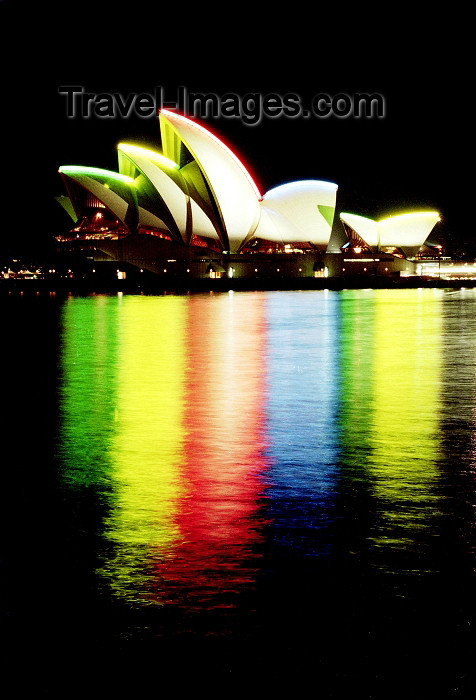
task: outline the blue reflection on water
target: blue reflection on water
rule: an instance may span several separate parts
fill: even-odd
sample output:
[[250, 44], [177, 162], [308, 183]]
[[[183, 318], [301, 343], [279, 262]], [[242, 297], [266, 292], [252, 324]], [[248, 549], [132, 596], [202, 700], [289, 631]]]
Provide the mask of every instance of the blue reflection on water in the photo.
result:
[[[183, 608], [131, 606], [98, 587], [98, 558], [111, 552], [104, 544], [105, 525], [115, 506], [106, 443], [116, 428], [117, 373], [126, 369], [117, 352], [116, 330], [125, 313], [113, 300], [83, 299], [61, 312], [25, 297], [5, 307], [8, 323], [6, 397], [10, 397], [5, 431], [12, 444], [4, 456], [4, 516], [9, 545], [1, 552], [6, 594], [3, 615], [10, 650], [16, 644], [25, 674], [25, 639], [38, 666], [30, 675], [34, 697], [60, 680], [59, 698], [66, 692], [57, 670], [69, 667], [70, 679], [83, 679], [82, 697], [102, 673], [106, 697], [124, 697], [124, 673], [131, 670], [129, 696], [154, 697], [161, 682], [177, 683], [187, 673], [194, 685], [202, 669], [208, 692], [211, 674], [217, 675], [222, 696], [247, 671], [248, 689], [263, 679], [268, 695], [288, 679], [295, 695], [307, 695], [309, 684], [320, 697], [390, 697], [396, 684], [399, 697], [433, 698], [474, 697], [475, 607], [474, 585], [476, 294], [417, 295], [416, 290], [406, 294], [370, 293], [271, 293], [257, 296], [267, 311], [254, 327], [247, 309], [236, 321], [232, 345], [218, 343], [227, 315], [218, 320], [215, 307], [190, 314], [183, 329], [211, 332], [208, 345], [195, 338], [195, 352], [186, 349], [194, 371], [176, 374], [178, 391], [184, 375], [199, 437], [188, 452], [190, 484], [205, 484], [205, 498], [181, 499], [183, 523], [199, 512], [199, 528], [190, 527], [175, 568], [189, 573], [194, 544], [198, 569], [214, 555], [206, 534], [227, 522], [221, 515], [222, 497], [212, 498], [216, 471], [224, 469], [220, 451], [231, 445], [226, 465], [244, 467], [238, 489], [226, 489], [226, 498], [240, 507], [230, 517], [228, 548], [238, 573], [252, 574], [237, 586], [239, 577], [216, 576], [217, 567], [205, 566], [210, 600], [221, 584], [226, 597], [233, 591], [233, 606], [192, 611], [185, 595]], [[261, 462], [263, 442], [268, 453], [261, 463], [268, 488], [250, 482], [245, 471]], [[267, 400], [262, 427], [260, 410], [250, 411], [249, 395], [261, 406], [261, 372], [267, 379]], [[146, 375], [148, 367], [133, 351], [127, 357]], [[137, 690], [141, 676], [150, 681], [150, 693]], [[148, 561], [148, 551], [137, 548], [137, 562]], [[159, 362], [160, 371], [170, 378], [171, 364]], [[176, 425], [189, 431], [194, 427], [189, 417]], [[228, 365], [229, 347], [234, 347], [236, 364]], [[204, 441], [217, 459], [208, 464]], [[131, 409], [131, 392], [125, 392], [123, 405]], [[130, 506], [139, 511], [145, 507], [143, 497]], [[232, 430], [235, 416], [245, 428]], [[215, 520], [210, 526], [210, 506], [215, 505]], [[35, 352], [23, 353], [35, 338]], [[246, 536], [246, 557], [242, 557], [243, 531]], [[140, 411], [143, 394], [134, 391]], [[251, 506], [243, 519], [242, 504]], [[222, 392], [223, 385], [240, 390]], [[210, 316], [217, 324], [201, 323]]]
[[317, 531], [328, 526], [332, 519], [334, 500], [334, 484], [338, 451], [336, 417], [338, 408], [337, 355], [339, 324], [339, 301], [337, 293], [324, 291], [320, 293], [277, 293], [269, 295], [267, 301], [268, 333], [268, 356], [267, 360], [268, 386], [267, 422], [270, 462], [269, 514], [272, 519], [270, 534], [276, 544], [296, 548], [307, 554], [323, 553], [328, 550], [329, 542], [324, 535], [317, 536]]

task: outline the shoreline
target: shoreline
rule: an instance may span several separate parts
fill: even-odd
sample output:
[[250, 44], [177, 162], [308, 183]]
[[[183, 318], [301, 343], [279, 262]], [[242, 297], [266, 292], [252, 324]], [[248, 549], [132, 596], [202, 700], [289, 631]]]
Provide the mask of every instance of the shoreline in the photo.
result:
[[295, 279], [201, 279], [191, 280], [162, 279], [142, 281], [129, 280], [53, 279], [49, 278], [37, 279], [22, 279], [18, 278], [0, 279], [0, 294], [24, 293], [75, 294], [79, 295], [98, 294], [148, 294], [155, 295], [203, 293], [223, 293], [231, 291], [340, 291], [346, 289], [390, 289], [443, 288], [453, 289], [476, 288], [476, 279], [451, 279], [412, 276], [403, 278], [375, 277], [370, 278], [354, 277], [307, 278]]

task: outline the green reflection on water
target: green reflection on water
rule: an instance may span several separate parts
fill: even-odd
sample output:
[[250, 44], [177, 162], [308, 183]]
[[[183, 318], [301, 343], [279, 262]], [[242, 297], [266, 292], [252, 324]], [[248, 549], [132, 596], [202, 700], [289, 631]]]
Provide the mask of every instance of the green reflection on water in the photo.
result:
[[115, 340], [117, 332], [117, 299], [99, 296], [90, 298], [69, 298], [63, 307], [62, 322], [63, 327], [61, 357], [61, 369], [62, 379], [60, 396], [61, 406], [61, 421], [59, 450], [63, 466], [63, 479], [72, 487], [83, 490], [91, 488], [95, 492], [108, 496], [111, 466], [109, 457], [110, 427], [114, 419], [116, 407], [116, 378], [117, 348]]
[[[88, 494], [87, 506], [98, 502], [95, 519], [86, 523], [102, 541], [102, 561], [96, 572], [116, 596], [135, 602], [163, 602], [164, 591], [159, 575], [160, 563], [171, 560], [182, 544], [181, 524], [190, 507], [190, 467], [185, 477], [187, 428], [185, 401], [191, 377], [187, 356], [187, 333], [190, 327], [189, 300], [185, 297], [96, 297], [68, 299], [63, 308], [63, 324], [60, 450], [64, 481], [75, 495]], [[341, 479], [338, 487], [357, 518], [366, 520], [365, 529], [350, 535], [350, 547], [364, 540], [375, 550], [406, 550], [421, 553], [439, 510], [437, 490], [439, 474], [442, 353], [442, 299], [435, 290], [361, 290], [342, 292], [340, 307], [340, 447]], [[226, 434], [223, 445], [233, 436], [230, 420], [237, 418], [232, 380], [244, 383], [243, 373], [230, 374], [227, 367], [221, 376], [215, 359], [210, 365], [206, 347], [207, 377], [219, 378], [218, 384], [210, 384]], [[228, 361], [239, 345], [238, 335], [224, 335], [218, 349], [231, 342], [224, 355]], [[262, 340], [256, 336], [256, 350], [249, 355], [255, 361]], [[255, 378], [266, 369], [264, 357]], [[200, 412], [194, 414], [201, 430]]]
[[367, 467], [370, 448], [369, 421], [373, 405], [372, 371], [373, 351], [374, 298], [371, 292], [358, 290], [346, 290], [341, 293], [340, 379], [341, 383], [340, 405], [341, 429], [341, 444], [345, 461], [353, 464], [351, 479], [360, 481], [363, 489], [368, 478]]
[[[63, 309], [61, 416], [59, 447], [63, 481], [72, 492], [74, 509], [81, 503], [79, 528], [90, 528], [94, 535], [102, 538], [103, 564], [97, 571], [116, 594], [124, 598], [150, 597], [151, 582], [154, 577], [151, 560], [169, 556], [179, 535], [174, 519], [178, 501], [184, 493], [179, 469], [183, 461], [183, 395], [184, 389], [186, 300], [179, 297], [110, 297], [69, 298]], [[99, 514], [91, 515], [99, 502], [102, 506]]]

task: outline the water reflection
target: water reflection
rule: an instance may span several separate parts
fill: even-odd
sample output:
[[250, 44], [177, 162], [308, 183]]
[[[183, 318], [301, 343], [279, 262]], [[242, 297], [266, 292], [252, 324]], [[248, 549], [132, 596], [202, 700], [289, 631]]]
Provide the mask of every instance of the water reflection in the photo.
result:
[[[219, 294], [176, 297], [106, 297], [70, 298], [63, 307], [63, 322], [60, 453], [64, 483], [70, 489], [84, 527], [92, 528], [96, 541], [96, 573], [114, 595], [134, 605], [174, 603], [189, 607], [232, 608], [243, 591], [254, 586], [264, 556], [323, 557], [344, 551], [368, 555], [377, 568], [425, 567], [425, 561], [415, 562], [429, 546], [439, 508], [439, 483], [442, 352], [442, 295], [431, 290]], [[413, 561], [394, 562], [391, 552], [412, 553]]]
[[373, 450], [371, 468], [376, 496], [381, 504], [381, 520], [376, 526], [375, 538], [377, 542], [385, 541], [400, 544], [414, 536], [417, 530], [431, 527], [431, 519], [438, 509], [438, 495], [435, 489], [438, 476], [438, 460], [440, 456], [439, 432], [442, 352], [441, 293], [431, 290], [403, 290], [401, 295], [387, 290], [384, 294], [375, 292], [374, 358], [373, 369], [374, 410], [372, 417], [371, 442]]
[[337, 539], [334, 554], [349, 562], [346, 566], [359, 567], [368, 560], [369, 535], [374, 507], [373, 485], [369, 467], [372, 452], [371, 437], [371, 418], [373, 411], [373, 395], [372, 378], [373, 374], [374, 314], [374, 298], [372, 290], [343, 290], [340, 295], [340, 339], [338, 357], [339, 410], [337, 420], [339, 431], [339, 462], [338, 487], [339, 511], [344, 512], [346, 516], [339, 521], [339, 526], [342, 531]]
[[[476, 549], [476, 367], [476, 290], [447, 291], [442, 310], [442, 322], [445, 330], [443, 388], [444, 401], [442, 405], [441, 420], [442, 434], [441, 438], [445, 453], [445, 495], [452, 507], [452, 523], [459, 536], [461, 546], [473, 556]], [[455, 568], [458, 554], [454, 549], [446, 555], [448, 563]]]
[[267, 299], [268, 339], [269, 346], [268, 357], [269, 394], [266, 408], [269, 446], [269, 454], [271, 459], [269, 500], [270, 532], [275, 546], [289, 547], [307, 554], [323, 553], [329, 549], [329, 535], [321, 531], [329, 526], [333, 518], [337, 454], [339, 450], [336, 420], [338, 405], [339, 293], [322, 291], [318, 293], [271, 293]]
[[[101, 297], [55, 299], [48, 330], [52, 338], [26, 364], [24, 352], [45, 328], [36, 298], [25, 316], [26, 295], [13, 307], [8, 389], [14, 406], [8, 425], [16, 441], [5, 464], [6, 600], [7, 650], [15, 637], [20, 658], [36, 658], [35, 687], [53, 688], [54, 658], [69, 678], [83, 679], [86, 690], [102, 671], [105, 694], [123, 693], [124, 673], [130, 668], [133, 693], [146, 674], [155, 693], [158, 682], [178, 683], [186, 673], [195, 685], [199, 670], [226, 690], [247, 672], [247, 688], [260, 678], [271, 693], [287, 680], [294, 690], [299, 679], [325, 697], [351, 697], [355, 691], [386, 698], [397, 682], [397, 696], [413, 688], [417, 697], [472, 697], [474, 688], [474, 598], [476, 343], [476, 292], [417, 290], [351, 290], [339, 292], [245, 293], [175, 297]], [[59, 385], [55, 388], [57, 303], [61, 310]], [[45, 460], [51, 431], [56, 430], [56, 407], [61, 421], [55, 434], [58, 459]], [[34, 438], [33, 450], [21, 449], [26, 435]]]
[[186, 349], [187, 356], [186, 409], [185, 419], [187, 435], [182, 473], [187, 485], [187, 499], [177, 517], [182, 538], [175, 557], [160, 567], [160, 577], [168, 589], [170, 600], [183, 601], [186, 595], [188, 607], [199, 605], [224, 608], [232, 606], [238, 592], [242, 593], [256, 577], [256, 545], [260, 538], [259, 499], [263, 489], [263, 477], [267, 464], [264, 454], [264, 411], [266, 376], [266, 324], [264, 299], [260, 294], [199, 296], [189, 298]]
[[176, 520], [185, 488], [181, 467], [183, 460], [184, 428], [184, 399], [186, 311], [185, 300], [179, 297], [154, 298], [124, 297], [120, 303], [120, 319], [117, 330], [116, 399], [115, 412], [108, 452], [108, 458], [111, 464], [111, 486], [113, 494], [110, 513], [105, 520], [105, 537], [115, 545], [102, 570], [117, 595], [145, 602], [162, 601], [153, 591], [155, 561], [170, 558], [181, 535]]
[[365, 489], [369, 478], [367, 464], [371, 450], [369, 433], [370, 427], [369, 417], [372, 413], [373, 399], [372, 382], [373, 370], [374, 314], [375, 306], [373, 293], [368, 290], [344, 290], [340, 296], [340, 337], [338, 357], [340, 390], [339, 395], [339, 415], [341, 456], [345, 464], [352, 465], [352, 471], [345, 474], [346, 478], [352, 479], [356, 489]]
[[262, 297], [224, 295], [215, 297], [97, 297], [69, 299], [64, 312], [62, 424], [60, 439], [64, 482], [75, 487], [75, 497], [86, 494], [104, 504], [96, 532], [102, 539], [102, 564], [97, 571], [115, 596], [134, 604], [193, 603], [215, 607], [232, 605], [229, 599], [251, 581], [256, 570], [254, 546], [261, 535], [255, 517], [263, 487], [262, 475], [267, 463], [264, 456], [265, 344], [264, 301]]
[[61, 380], [60, 393], [62, 418], [59, 449], [63, 464], [63, 477], [71, 486], [84, 493], [88, 488], [105, 499], [109, 491], [110, 462], [108, 456], [108, 446], [112, 438], [111, 427], [116, 408], [117, 328], [117, 303], [115, 299], [100, 296], [93, 299], [70, 297], [64, 305], [62, 315]]
[[[364, 536], [370, 545], [383, 551], [378, 556], [379, 565], [389, 568], [404, 566], [386, 558], [392, 550], [411, 552], [421, 557], [427, 546], [424, 535], [431, 535], [439, 512], [438, 480], [439, 476], [442, 351], [442, 336], [441, 293], [433, 290], [366, 290], [343, 292], [341, 375], [341, 412], [343, 486], [352, 499], [357, 498], [356, 512], [362, 513], [365, 498], [366, 510], [371, 509], [372, 517], [363, 516], [367, 529]], [[414, 561], [407, 566], [426, 566], [421, 560], [418, 565]]]

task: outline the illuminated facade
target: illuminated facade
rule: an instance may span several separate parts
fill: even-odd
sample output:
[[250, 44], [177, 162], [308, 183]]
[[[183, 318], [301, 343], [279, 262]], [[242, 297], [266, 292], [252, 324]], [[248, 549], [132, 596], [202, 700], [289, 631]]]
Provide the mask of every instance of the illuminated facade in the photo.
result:
[[346, 213], [341, 213], [340, 218], [348, 238], [347, 248], [376, 252], [386, 252], [401, 257], [409, 258], [414, 257], [429, 235], [440, 218], [438, 213], [434, 211], [426, 211], [424, 212], [410, 212], [388, 217], [377, 221], [358, 215]]
[[75, 222], [70, 233], [56, 237], [63, 252], [82, 253], [89, 261], [113, 264], [121, 276], [126, 265], [170, 278], [283, 278], [342, 276], [363, 272], [367, 275], [416, 274], [412, 259], [440, 218], [436, 212], [411, 212], [377, 221], [353, 214], [342, 213], [339, 218], [348, 239], [336, 256], [329, 245], [335, 216], [337, 184], [311, 179], [283, 184], [262, 194], [245, 166], [223, 142], [198, 123], [174, 112], [162, 109], [159, 116], [161, 152], [129, 143], [118, 144], [118, 172], [84, 166], [63, 166], [59, 169], [67, 195], [56, 198]]
[[[296, 181], [277, 187], [262, 195], [247, 169], [224, 143], [196, 122], [163, 109], [159, 117], [162, 149], [161, 153], [132, 144], [120, 143], [118, 147], [119, 173], [83, 166], [62, 166], [59, 170], [68, 196], [57, 198], [75, 222], [68, 235], [59, 237], [60, 242], [90, 250], [95, 260], [125, 261], [159, 274], [174, 272], [194, 276], [255, 276], [265, 260], [276, 273], [310, 272], [313, 276], [316, 258], [325, 254], [332, 229], [336, 200], [337, 185], [319, 180]], [[308, 256], [289, 270], [290, 257], [281, 267], [270, 264], [270, 255], [282, 254]]]

